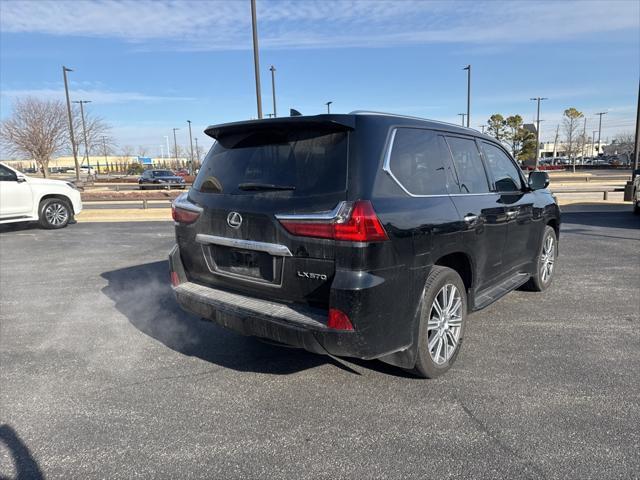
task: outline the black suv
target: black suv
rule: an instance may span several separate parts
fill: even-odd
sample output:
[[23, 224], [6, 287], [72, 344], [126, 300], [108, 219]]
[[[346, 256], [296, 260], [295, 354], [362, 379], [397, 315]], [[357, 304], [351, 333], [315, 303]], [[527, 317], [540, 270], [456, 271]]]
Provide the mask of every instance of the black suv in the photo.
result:
[[191, 189], [173, 203], [177, 244], [170, 254], [171, 280], [180, 306], [235, 331], [323, 354], [381, 360], [431, 378], [447, 371], [459, 353], [468, 313], [486, 306], [521, 285], [540, 292], [549, 286], [553, 277], [560, 223], [560, 210], [548, 189], [547, 173], [533, 172], [527, 180], [512, 158], [497, 140], [470, 129], [428, 120], [367, 112], [355, 112], [345, 115], [303, 116], [231, 123], [208, 127], [205, 132], [216, 140]]
[[145, 170], [138, 180], [139, 188], [142, 190], [149, 188], [174, 188], [185, 189], [185, 181], [183, 177], [176, 175], [172, 170], [163, 170], [151, 169], [149, 170]]

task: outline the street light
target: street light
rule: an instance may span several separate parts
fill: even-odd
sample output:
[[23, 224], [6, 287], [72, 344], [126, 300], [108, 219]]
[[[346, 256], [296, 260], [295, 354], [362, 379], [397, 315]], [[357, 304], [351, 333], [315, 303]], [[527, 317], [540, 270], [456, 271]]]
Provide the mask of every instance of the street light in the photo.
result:
[[600, 112], [595, 114], [599, 116], [598, 141], [598, 151], [600, 150], [601, 144], [601, 133], [602, 119], [602, 115], [604, 115], [608, 113], [609, 112]]
[[535, 97], [529, 99], [533, 101], [537, 101], [537, 109], [536, 132], [536, 155], [534, 167], [534, 171], [538, 169], [538, 161], [540, 154], [540, 102], [549, 99], [544, 97]]
[[256, 0], [251, 0], [252, 31], [253, 37], [254, 71], [255, 69], [256, 97], [258, 118], [263, 119], [262, 109], [259, 64], [259, 52], [257, 28], [256, 11]]
[[192, 138], [191, 121], [187, 120], [189, 128], [190, 149], [190, 162], [189, 173], [192, 174], [193, 172], [193, 142]]
[[277, 116], [276, 102], [275, 83], [275, 74], [276, 68], [272, 65], [271, 65], [269, 70], [271, 71], [272, 90], [273, 112], [273, 117]]
[[70, 139], [72, 148], [72, 152], [74, 159], [76, 174], [76, 180], [79, 181], [79, 166], [74, 136], [72, 115], [70, 101], [68, 86], [67, 76], [67, 72], [72, 72], [73, 70], [64, 66], [62, 66], [64, 82], [66, 99], [68, 118], [69, 123]]
[[[90, 167], [90, 163], [89, 158], [88, 147], [87, 134], [86, 129], [84, 112], [83, 105], [87, 103], [91, 103], [91, 101], [85, 100], [80, 100], [78, 101], [73, 101], [73, 103], [80, 104], [81, 116], [83, 129], [83, 133], [85, 146], [85, 156], [87, 160], [87, 166]], [[84, 162], [84, 156], [83, 158], [83, 164]], [[88, 171], [90, 175], [90, 173], [90, 169]]]
[[463, 68], [463, 70], [467, 70], [467, 110], [466, 117], [467, 115], [466, 125], [468, 129], [470, 125], [470, 111], [471, 83], [471, 66], [470, 64]]
[[330, 106], [333, 102], [331, 101], [326, 102], [325, 104], [327, 107], [327, 114], [330, 114]]
[[465, 124], [465, 118], [467, 114], [463, 113], [460, 113], [457, 115], [462, 117], [462, 122], [461, 124], [464, 128]]
[[180, 129], [178, 128], [173, 128], [174, 144], [174, 152], [175, 156], [176, 168], [178, 168], [178, 153], [177, 146], [176, 131]]

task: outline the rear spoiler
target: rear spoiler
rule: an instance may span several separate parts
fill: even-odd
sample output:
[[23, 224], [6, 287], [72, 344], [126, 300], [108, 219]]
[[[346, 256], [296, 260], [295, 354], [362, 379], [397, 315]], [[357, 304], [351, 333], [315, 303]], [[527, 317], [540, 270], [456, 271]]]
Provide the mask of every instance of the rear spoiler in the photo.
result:
[[313, 116], [305, 116], [285, 117], [235, 122], [209, 126], [205, 129], [205, 133], [218, 141], [222, 137], [250, 132], [269, 131], [269, 130], [282, 131], [288, 131], [302, 128], [317, 129], [328, 133], [355, 129], [355, 125], [356, 119], [355, 115], [345, 114], [324, 114]]

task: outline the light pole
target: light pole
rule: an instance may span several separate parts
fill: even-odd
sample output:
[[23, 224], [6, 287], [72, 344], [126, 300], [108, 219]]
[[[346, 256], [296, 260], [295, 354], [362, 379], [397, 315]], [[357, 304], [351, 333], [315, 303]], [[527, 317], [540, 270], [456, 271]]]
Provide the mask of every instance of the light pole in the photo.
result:
[[177, 169], [178, 167], [178, 153], [177, 146], [176, 131], [180, 129], [178, 128], [173, 128], [174, 144], [174, 151], [176, 166]]
[[255, 75], [256, 91], [257, 111], [259, 120], [263, 118], [262, 112], [261, 95], [259, 64], [259, 52], [257, 28], [256, 11], [256, 0], [251, 0], [252, 31], [253, 37], [253, 45], [254, 63]]
[[481, 133], [483, 133], [484, 135], [485, 131], [486, 125], [480, 125], [479, 128], [481, 128]]
[[191, 125], [191, 121], [187, 120], [189, 128], [190, 149], [190, 160], [189, 173], [192, 174], [193, 172], [193, 160], [194, 156], [192, 135]]
[[330, 114], [330, 106], [333, 102], [331, 101], [326, 102], [325, 104], [327, 107], [327, 114]]
[[596, 157], [597, 156], [595, 144], [595, 134], [599, 131], [595, 130], [593, 131], [592, 132], [592, 157]]
[[[107, 168], [107, 173], [109, 173], [108, 168], [108, 161], [106, 143], [106, 137], [104, 136], [102, 136], [103, 144], [103, 149], [105, 160], [105, 165]], [[97, 173], [99, 173], [98, 171]]]
[[534, 171], [538, 169], [538, 161], [540, 154], [540, 102], [549, 99], [544, 97], [535, 97], [529, 99], [537, 102], [536, 133], [536, 155], [534, 167]]
[[170, 153], [169, 140], [169, 136], [164, 136], [165, 140], [166, 140], [166, 144], [167, 150], [166, 149], [167, 155], [167, 161], [170, 157]]
[[[81, 115], [83, 130], [83, 134], [85, 146], [85, 156], [87, 160], [87, 166], [90, 167], [90, 162], [89, 160], [88, 145], [86, 127], [85, 121], [84, 110], [83, 105], [87, 103], [91, 103], [91, 101], [85, 100], [81, 100], [77, 101], [72, 102], [80, 104]], [[90, 175], [90, 169], [89, 167], [88, 172]], [[83, 158], [83, 164], [84, 162], [84, 156]]]
[[598, 141], [598, 153], [599, 153], [601, 145], [601, 133], [602, 119], [602, 115], [604, 115], [608, 113], [609, 112], [599, 112], [595, 114], [599, 116]]
[[462, 117], [462, 121], [461, 126], [465, 127], [465, 120], [466, 114], [464, 113], [460, 113], [457, 115]]
[[68, 118], [69, 124], [70, 138], [76, 173], [76, 180], [79, 181], [79, 166], [74, 136], [72, 115], [70, 101], [68, 86], [67, 76], [67, 72], [72, 72], [73, 70], [64, 66], [62, 66], [64, 82], [66, 99]]
[[195, 151], [197, 159], [197, 164], [199, 169], [200, 159], [200, 157], [198, 143], [198, 139], [196, 136], [195, 140], [196, 148], [195, 146]]
[[273, 117], [277, 117], [276, 101], [275, 84], [275, 74], [276, 68], [272, 65], [271, 65], [269, 70], [271, 71], [272, 90], [273, 112]]
[[470, 113], [471, 91], [471, 66], [470, 64], [463, 68], [463, 70], [467, 70], [467, 109], [466, 118], [467, 116], [466, 125], [468, 129], [470, 125]]

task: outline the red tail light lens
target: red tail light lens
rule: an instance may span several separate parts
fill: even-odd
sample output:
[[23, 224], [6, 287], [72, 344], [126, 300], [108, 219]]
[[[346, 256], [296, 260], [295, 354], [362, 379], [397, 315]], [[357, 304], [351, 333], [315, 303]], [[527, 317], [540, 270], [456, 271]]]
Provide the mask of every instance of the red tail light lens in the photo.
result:
[[170, 273], [170, 277], [171, 283], [174, 287], [176, 287], [180, 284], [180, 280], [178, 275], [175, 271], [171, 271]]
[[189, 210], [178, 207], [176, 205], [172, 205], [172, 216], [173, 220], [179, 223], [184, 224], [190, 224], [195, 222], [198, 218], [201, 213]]
[[328, 327], [336, 330], [353, 331], [354, 329], [352, 324], [347, 315], [343, 312], [337, 309], [331, 308], [329, 310], [328, 323]]
[[388, 237], [370, 202], [361, 200], [354, 203], [348, 215], [344, 218], [340, 218], [324, 221], [293, 220], [289, 219], [280, 221], [284, 228], [290, 233], [294, 235], [357, 242], [371, 242], [388, 240]]

